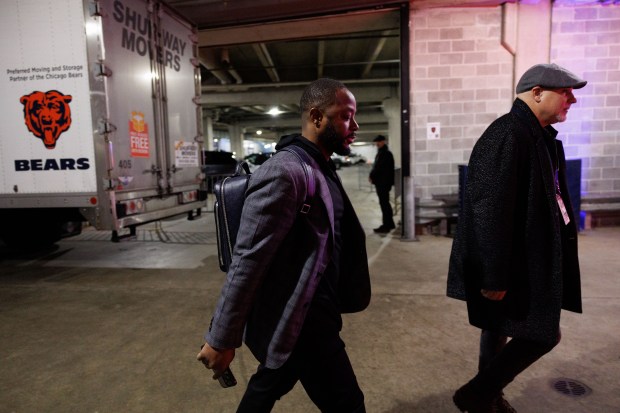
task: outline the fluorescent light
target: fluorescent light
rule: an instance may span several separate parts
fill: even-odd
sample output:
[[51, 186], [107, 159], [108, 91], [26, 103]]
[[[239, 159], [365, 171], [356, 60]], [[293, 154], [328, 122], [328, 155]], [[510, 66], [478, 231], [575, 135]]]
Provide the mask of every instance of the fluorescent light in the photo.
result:
[[272, 107], [267, 113], [273, 116], [277, 116], [282, 113], [284, 112], [280, 111], [278, 107]]

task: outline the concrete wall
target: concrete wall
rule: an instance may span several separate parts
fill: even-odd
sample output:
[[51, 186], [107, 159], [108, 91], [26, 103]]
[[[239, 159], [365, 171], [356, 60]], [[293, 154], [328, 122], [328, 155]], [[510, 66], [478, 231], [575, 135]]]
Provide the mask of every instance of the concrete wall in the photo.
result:
[[[483, 8], [454, 8], [413, 11], [411, 31], [411, 87], [413, 156], [411, 169], [418, 198], [429, 198], [434, 194], [456, 193], [458, 189], [458, 165], [467, 163], [474, 143], [490, 122], [509, 109], [512, 97], [513, 56], [500, 44], [501, 30], [501, 9], [497, 7]], [[427, 139], [427, 126], [429, 122], [440, 122], [440, 139]]]
[[[509, 110], [513, 99], [515, 60], [527, 58], [528, 44], [517, 46], [515, 57], [501, 45], [502, 31], [506, 34], [510, 27], [502, 26], [502, 7], [443, 8], [417, 10], [411, 5], [411, 123], [412, 149], [411, 170], [414, 177], [416, 197], [430, 198], [435, 194], [458, 193], [458, 165], [467, 163], [473, 146], [480, 135], [493, 120]], [[533, 20], [518, 23], [519, 27], [541, 27], [551, 25], [551, 30], [540, 29], [540, 33], [550, 33], [550, 59], [590, 81], [586, 88], [576, 92], [578, 103], [572, 108], [567, 122], [555, 125], [566, 148], [568, 158], [583, 159], [582, 190], [585, 195], [620, 193], [620, 6], [587, 5], [575, 6], [559, 1], [553, 6], [550, 18], [535, 14], [520, 14], [520, 18]], [[440, 122], [440, 139], [427, 139], [428, 122]], [[540, 41], [549, 43], [549, 38]]]
[[589, 82], [587, 86], [576, 93], [578, 102], [571, 110], [567, 121], [557, 126], [569, 158], [582, 158], [582, 195], [589, 196], [600, 194], [620, 193], [620, 6], [573, 6], [558, 4], [553, 9], [553, 19], [551, 41], [551, 60], [580, 74]]

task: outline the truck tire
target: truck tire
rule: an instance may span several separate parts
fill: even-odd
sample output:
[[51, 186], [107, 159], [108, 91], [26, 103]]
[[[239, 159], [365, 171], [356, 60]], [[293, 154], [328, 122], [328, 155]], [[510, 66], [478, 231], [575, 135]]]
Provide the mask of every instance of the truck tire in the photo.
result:
[[52, 217], [46, 216], [43, 210], [31, 209], [26, 209], [22, 210], [1, 210], [0, 214], [2, 225], [0, 225], [0, 237], [5, 244], [11, 248], [32, 250], [51, 246], [61, 238], [61, 231], [62, 227], [61, 223]]

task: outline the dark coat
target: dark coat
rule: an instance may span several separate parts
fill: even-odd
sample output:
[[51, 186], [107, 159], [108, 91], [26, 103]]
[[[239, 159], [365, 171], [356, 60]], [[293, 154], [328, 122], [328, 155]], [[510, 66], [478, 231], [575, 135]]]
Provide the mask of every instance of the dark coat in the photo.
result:
[[389, 190], [394, 184], [394, 174], [395, 164], [393, 154], [388, 150], [388, 145], [385, 145], [378, 149], [373, 165], [372, 169], [369, 176], [372, 183], [377, 187], [387, 188]]
[[[565, 158], [561, 141], [555, 140], [556, 130], [549, 126], [543, 129], [527, 105], [517, 98], [510, 112], [493, 122], [475, 145], [469, 162], [467, 182], [450, 260], [447, 290], [447, 296], [467, 301], [469, 320], [472, 325], [508, 336], [547, 342], [558, 341], [560, 312], [562, 308], [581, 313], [580, 275], [577, 252], [577, 232], [567, 188]], [[570, 223], [565, 225], [560, 213], [556, 197], [553, 161], [548, 147], [557, 150], [560, 190], [570, 218]], [[502, 301], [491, 301], [481, 296], [480, 289], [508, 291]]]

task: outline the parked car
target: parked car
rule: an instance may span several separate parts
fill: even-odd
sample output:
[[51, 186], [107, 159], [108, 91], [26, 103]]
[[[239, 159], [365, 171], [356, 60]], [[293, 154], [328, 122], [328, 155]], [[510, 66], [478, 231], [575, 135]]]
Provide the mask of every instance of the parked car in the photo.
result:
[[233, 175], [237, 166], [237, 162], [234, 158], [232, 152], [220, 151], [212, 151], [202, 150], [203, 161], [202, 170], [205, 176], [206, 188], [207, 192], [212, 193], [215, 181], [227, 176]]
[[348, 159], [351, 165], [363, 164], [367, 163], [367, 159], [363, 156], [359, 154], [353, 153], [351, 153], [348, 157]]
[[339, 169], [344, 166], [350, 166], [360, 164], [368, 162], [365, 157], [354, 153], [345, 156], [333, 154], [331, 158], [335, 165], [337, 169]]
[[273, 152], [269, 153], [256, 153], [245, 156], [244, 159], [248, 164], [252, 173], [255, 170], [273, 155]]
[[344, 163], [344, 157], [336, 154], [331, 155], [331, 159], [335, 165], [336, 167], [336, 169], [341, 169]]

